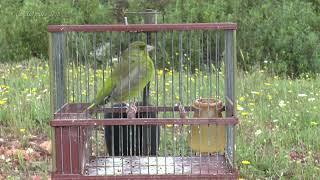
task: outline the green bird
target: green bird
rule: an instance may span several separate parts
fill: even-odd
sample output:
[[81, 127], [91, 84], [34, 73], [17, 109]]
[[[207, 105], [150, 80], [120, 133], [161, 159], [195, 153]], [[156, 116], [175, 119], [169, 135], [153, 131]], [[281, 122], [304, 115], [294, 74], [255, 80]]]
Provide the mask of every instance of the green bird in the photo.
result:
[[117, 103], [126, 101], [130, 97], [137, 96], [140, 91], [154, 78], [155, 71], [153, 62], [148, 53], [150, 51], [153, 49], [153, 46], [148, 45], [145, 43], [140, 41], [136, 41], [131, 43], [127, 49], [122, 53], [120, 63], [116, 65], [112, 72], [111, 76], [105, 79], [104, 83], [98, 90], [97, 96], [92, 103], [88, 108], [88, 111], [99, 105], [102, 105], [106, 103], [111, 102]]

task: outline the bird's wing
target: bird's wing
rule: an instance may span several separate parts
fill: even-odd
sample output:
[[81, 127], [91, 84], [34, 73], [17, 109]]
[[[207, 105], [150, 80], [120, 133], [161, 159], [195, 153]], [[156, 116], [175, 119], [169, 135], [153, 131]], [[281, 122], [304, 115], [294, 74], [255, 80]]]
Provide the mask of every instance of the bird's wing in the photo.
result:
[[130, 72], [131, 67], [138, 66], [139, 67], [143, 66], [144, 61], [140, 59], [147, 58], [147, 55], [143, 52], [136, 50], [131, 50], [130, 55], [129, 57], [129, 53], [127, 51], [123, 54], [122, 55], [121, 60], [113, 70], [112, 75], [113, 79], [117, 79], [119, 80], [125, 78]]
[[[130, 67], [128, 63], [127, 66], [123, 65], [123, 68], [120, 64], [120, 68], [115, 71], [119, 71], [119, 72], [115, 72], [115, 77], [117, 73], [117, 77], [114, 78], [117, 79], [117, 83], [112, 91], [110, 96], [113, 101], [123, 101], [129, 98], [130, 97], [136, 96], [146, 85], [151, 79], [153, 77], [154, 73], [154, 69], [152, 60], [146, 55], [143, 57], [139, 57], [140, 58], [147, 58], [147, 60], [140, 60], [142, 59], [137, 60], [137, 57], [131, 56], [130, 65]], [[150, 65], [151, 62], [151, 67]]]
[[110, 95], [113, 89], [114, 89], [115, 83], [112, 78], [113, 77], [109, 77], [107, 78], [106, 78], [103, 84], [103, 88], [102, 86], [97, 93], [97, 95], [95, 99], [94, 104], [99, 105], [104, 104], [107, 97], [108, 99]]

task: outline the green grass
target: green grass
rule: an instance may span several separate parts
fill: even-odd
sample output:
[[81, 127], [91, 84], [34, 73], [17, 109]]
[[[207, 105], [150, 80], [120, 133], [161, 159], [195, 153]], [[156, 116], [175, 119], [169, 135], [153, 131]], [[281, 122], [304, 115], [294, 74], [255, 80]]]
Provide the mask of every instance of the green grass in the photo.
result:
[[[320, 138], [317, 137], [320, 133], [320, 76], [313, 78], [306, 77], [293, 80], [285, 78], [274, 77], [262, 71], [258, 71], [251, 73], [238, 73], [237, 78], [238, 115], [241, 121], [238, 127], [236, 142], [236, 151], [237, 165], [240, 170], [241, 177], [248, 179], [266, 178], [279, 179], [277, 178], [292, 179], [316, 179], [320, 173]], [[0, 64], [0, 125], [5, 127], [18, 136], [22, 136], [18, 129], [24, 128], [30, 133], [34, 134], [39, 133], [48, 133], [50, 128], [48, 123], [50, 119], [50, 105], [48, 69], [47, 64], [36, 59], [19, 64]], [[0, 131], [0, 138], [5, 136], [4, 131]], [[172, 85], [168, 85], [169, 91], [171, 91]], [[38, 167], [37, 171], [46, 171]], [[175, 97], [169, 94], [168, 98]], [[163, 83], [160, 78], [159, 84]], [[177, 82], [176, 78], [173, 82]]]

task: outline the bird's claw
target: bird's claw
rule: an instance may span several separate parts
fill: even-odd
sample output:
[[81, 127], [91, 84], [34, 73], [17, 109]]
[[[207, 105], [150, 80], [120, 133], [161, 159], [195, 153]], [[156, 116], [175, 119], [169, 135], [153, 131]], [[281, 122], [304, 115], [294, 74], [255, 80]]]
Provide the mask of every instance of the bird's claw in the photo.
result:
[[136, 104], [135, 106], [135, 102], [132, 103], [128, 106], [126, 111], [127, 115], [127, 117], [131, 119], [136, 117], [137, 109]]
[[179, 104], [178, 109], [179, 107], [180, 118], [186, 118], [187, 114], [187, 112], [185, 110], [184, 106], [181, 104]]

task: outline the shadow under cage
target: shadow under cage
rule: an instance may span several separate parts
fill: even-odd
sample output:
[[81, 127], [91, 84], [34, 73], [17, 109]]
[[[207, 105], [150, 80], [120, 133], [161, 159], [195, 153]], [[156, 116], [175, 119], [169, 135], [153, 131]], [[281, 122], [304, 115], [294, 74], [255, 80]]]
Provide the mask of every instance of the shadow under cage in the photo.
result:
[[50, 123], [54, 132], [54, 143], [53, 178], [72, 178], [93, 179], [109, 177], [118, 178], [214, 178], [238, 178], [238, 172], [235, 166], [235, 132], [238, 121], [235, 112], [236, 101], [235, 92], [236, 53], [236, 23], [197, 23], [192, 24], [96, 25], [52, 25], [48, 27], [49, 35], [51, 102], [53, 118]]

